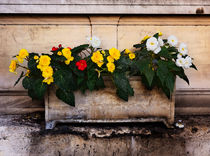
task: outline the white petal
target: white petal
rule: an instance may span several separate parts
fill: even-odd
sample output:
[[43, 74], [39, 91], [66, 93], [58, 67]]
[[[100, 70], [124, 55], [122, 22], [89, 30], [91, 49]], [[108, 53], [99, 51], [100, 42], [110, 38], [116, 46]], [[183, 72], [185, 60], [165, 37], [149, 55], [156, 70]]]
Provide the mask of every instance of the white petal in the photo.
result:
[[158, 46], [154, 51], [155, 54], [158, 54], [161, 50], [160, 46], [159, 48]]
[[179, 46], [178, 50], [183, 56], [187, 55], [188, 52], [187, 45], [183, 43], [182, 42]]
[[163, 46], [164, 44], [163, 40], [159, 37], [158, 40], [159, 46]]
[[177, 56], [177, 58], [182, 58], [182, 54], [180, 52]]
[[178, 42], [178, 39], [173, 35], [172, 35], [168, 37], [168, 42], [170, 46], [176, 46]]
[[183, 58], [178, 58], [176, 61], [176, 65], [179, 67], [183, 67], [185, 62], [185, 59]]
[[148, 39], [146, 43], [147, 50], [150, 51], [154, 51], [158, 46], [158, 42], [156, 38], [154, 37], [152, 37]]
[[100, 39], [98, 37], [94, 36], [90, 39], [90, 44], [91, 44], [93, 48], [97, 48], [100, 47], [101, 43]]

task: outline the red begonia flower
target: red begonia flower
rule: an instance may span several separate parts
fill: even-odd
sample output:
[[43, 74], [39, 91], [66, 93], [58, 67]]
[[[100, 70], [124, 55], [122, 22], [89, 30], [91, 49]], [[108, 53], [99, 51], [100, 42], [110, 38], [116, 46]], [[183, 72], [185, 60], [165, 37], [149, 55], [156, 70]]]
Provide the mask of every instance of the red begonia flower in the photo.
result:
[[87, 68], [87, 64], [85, 60], [81, 60], [77, 62], [76, 61], [76, 65], [78, 69], [82, 71], [86, 69]]

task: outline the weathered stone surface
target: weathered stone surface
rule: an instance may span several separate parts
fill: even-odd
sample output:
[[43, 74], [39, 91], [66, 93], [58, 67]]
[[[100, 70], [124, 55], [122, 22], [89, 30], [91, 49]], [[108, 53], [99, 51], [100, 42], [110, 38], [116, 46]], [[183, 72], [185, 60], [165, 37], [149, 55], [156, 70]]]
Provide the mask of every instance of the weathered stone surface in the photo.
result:
[[54, 130], [46, 131], [44, 128], [44, 119], [40, 118], [40, 114], [33, 114], [35, 115], [16, 116], [0, 116], [0, 154], [4, 156], [26, 156], [30, 155], [35, 156], [84, 156], [88, 155], [93, 156], [140, 156], [183, 156], [187, 155], [192, 156], [210, 156], [210, 132], [209, 134], [210, 128], [209, 116], [191, 116], [187, 117], [181, 116], [177, 117], [176, 121], [181, 119], [185, 126], [185, 129], [168, 129], [163, 125], [158, 123], [154, 124], [113, 124], [103, 125], [99, 124], [91, 125], [90, 124], [86, 125], [58, 125]]
[[130, 83], [133, 88], [135, 93], [131, 98], [130, 96], [128, 102], [126, 102], [116, 96], [116, 90], [113, 83], [111, 79], [106, 79], [105, 82], [106, 87], [107, 88], [91, 92], [87, 91], [84, 96], [80, 91], [75, 92], [75, 107], [70, 106], [57, 98], [55, 94], [55, 90], [50, 89], [45, 101], [46, 122], [52, 121], [71, 122], [115, 122], [144, 121], [162, 121], [166, 120], [169, 124], [172, 124], [174, 120], [174, 96], [170, 101], [161, 90], [155, 89], [151, 91], [146, 89], [142, 84], [139, 77], [134, 77], [130, 79]]
[[64, 0], [60, 1], [56, 0], [32, 0], [28, 1], [24, 0], [1, 0], [0, 5], [0, 13], [11, 13], [15, 14], [19, 13], [28, 13], [55, 14], [114, 14], [210, 14], [209, 4], [209, 0], [145, 0], [87, 0]]
[[[17, 101], [20, 97], [16, 97], [13, 93], [13, 91], [21, 93], [24, 97], [22, 84], [21, 83], [14, 87], [13, 86], [21, 71], [19, 69], [17, 75], [8, 72], [8, 68], [12, 56], [16, 55], [21, 48], [25, 48], [30, 52], [38, 52], [42, 53], [49, 52], [52, 46], [55, 46], [61, 43], [65, 46], [73, 47], [77, 45], [87, 43], [86, 37], [93, 35], [99, 36], [102, 41], [102, 48], [108, 48], [115, 47], [122, 51], [125, 48], [132, 49], [132, 45], [139, 42], [147, 34], [152, 34], [158, 30], [163, 32], [164, 38], [171, 34], [173, 34], [177, 36], [180, 42], [185, 42], [189, 48], [189, 53], [194, 59], [194, 63], [198, 66], [198, 71], [191, 69], [187, 70], [187, 75], [190, 81], [190, 87], [184, 81], [177, 78], [176, 88], [178, 93], [176, 97], [177, 113], [186, 114], [207, 114], [210, 112], [209, 105], [210, 83], [209, 52], [210, 46], [209, 42], [210, 22], [209, 16], [172, 16], [166, 15], [156, 16], [152, 15], [138, 16], [116, 15], [112, 16], [104, 15], [79, 16], [73, 15], [38, 15], [1, 15], [0, 18], [0, 74], [0, 98], [3, 100], [0, 104], [0, 113], [5, 113], [10, 114], [14, 112], [20, 112], [19, 110], [23, 108], [26, 110], [21, 112], [34, 111], [30, 109], [31, 104], [30, 100], [27, 102]], [[15, 4], [15, 7], [19, 7], [19, 4], [23, 4], [25, 9], [25, 2], [32, 4], [31, 7], [40, 7], [38, 4], [45, 8], [46, 5], [53, 2], [47, 0], [29, 1], [4, 0], [0, 2], [6, 5]], [[180, 3], [192, 9], [191, 3], [195, 7], [200, 4], [205, 4], [206, 6], [210, 3], [204, 0], [171, 1], [161, 1], [160, 5], [167, 5], [164, 7], [168, 8], [168, 5], [175, 5]], [[136, 5], [143, 4], [147, 4], [154, 8], [155, 0], [149, 1], [137, 1], [135, 0], [131, 2]], [[122, 1], [120, 0], [115, 2], [118, 6], [122, 3], [128, 4], [132, 1]], [[62, 7], [66, 7], [64, 4], [71, 5], [72, 1], [62, 1]], [[108, 3], [113, 3], [108, 0], [102, 1], [104, 5]], [[81, 4], [80, 0], [74, 0], [75, 3]], [[18, 105], [10, 103], [10, 101], [16, 101]], [[3, 97], [6, 92], [9, 99], [7, 101], [7, 97]], [[50, 10], [55, 9], [55, 4], [52, 8], [50, 5]], [[96, 1], [89, 0], [94, 5]], [[182, 8], [178, 5], [179, 9], [186, 11]], [[161, 9], [158, 5], [158, 13]], [[94, 11], [101, 11], [100, 8]], [[63, 11], [62, 9], [58, 9], [58, 11]], [[55, 0], [54, 3], [59, 3]], [[151, 8], [149, 11], [153, 11]], [[25, 109], [27, 106], [29, 109]], [[39, 109], [40, 111], [43, 107]]]

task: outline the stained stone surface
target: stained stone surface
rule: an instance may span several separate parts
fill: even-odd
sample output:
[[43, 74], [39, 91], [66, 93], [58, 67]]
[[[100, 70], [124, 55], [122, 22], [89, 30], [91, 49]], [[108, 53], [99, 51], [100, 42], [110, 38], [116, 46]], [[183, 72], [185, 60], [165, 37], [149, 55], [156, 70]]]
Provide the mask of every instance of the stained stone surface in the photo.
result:
[[45, 101], [46, 121], [60, 120], [65, 121], [69, 120], [73, 121], [78, 119], [86, 121], [90, 120], [98, 122], [100, 120], [110, 122], [110, 119], [113, 123], [116, 120], [120, 121], [127, 120], [127, 121], [136, 119], [137, 120], [141, 118], [148, 118], [155, 121], [159, 119], [165, 119], [170, 124], [172, 124], [174, 119], [174, 97], [169, 100], [164, 94], [161, 90], [155, 89], [151, 90], [147, 90], [142, 84], [139, 77], [130, 77], [130, 83], [133, 88], [135, 93], [131, 98], [130, 96], [128, 102], [123, 101], [116, 96], [116, 90], [113, 83], [112, 83], [111, 79], [105, 78], [105, 82], [106, 88], [99, 90], [90, 92], [88, 91], [83, 95], [79, 90], [75, 94], [75, 107], [70, 106], [58, 99], [55, 95], [55, 90], [50, 89], [49, 93]]
[[183, 124], [185, 125], [184, 129], [175, 128], [173, 129], [167, 129], [162, 123], [128, 124], [91, 124], [86, 125], [82, 124], [70, 125], [59, 124], [54, 130], [45, 130], [44, 126], [44, 115], [36, 114], [23, 115], [25, 116], [17, 115], [0, 116], [0, 155], [3, 156], [50, 156], [111, 156], [138, 156], [136, 155], [145, 156], [209, 156], [210, 154], [210, 116], [178, 116], [175, 121], [176, 122], [181, 119]]

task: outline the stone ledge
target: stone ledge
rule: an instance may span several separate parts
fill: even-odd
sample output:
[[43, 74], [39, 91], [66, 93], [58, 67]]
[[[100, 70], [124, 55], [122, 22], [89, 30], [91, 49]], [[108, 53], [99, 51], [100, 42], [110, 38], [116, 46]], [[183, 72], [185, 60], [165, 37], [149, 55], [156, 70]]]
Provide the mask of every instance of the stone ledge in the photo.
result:
[[210, 14], [210, 2], [203, 0], [164, 0], [166, 1], [160, 0], [146, 0], [148, 1], [142, 0], [66, 0], [58, 1], [54, 0], [50, 1], [46, 0], [33, 0], [29, 1], [23, 0], [4, 0], [0, 2], [0, 13], [6, 13], [19, 14], [23, 13], [30, 14], [71, 14]]
[[209, 155], [210, 139], [210, 127], [209, 116], [177, 116], [176, 120], [182, 120], [185, 125], [185, 129], [168, 129], [163, 125], [158, 123], [150, 124], [141, 124], [95, 125], [58, 125], [54, 130], [46, 131], [44, 128], [44, 123], [43, 114], [36, 113], [27, 115], [0, 116], [0, 153], [3, 155], [16, 155], [18, 154], [22, 156], [31, 155], [55, 156], [60, 155], [64, 156], [69, 155], [118, 155], [122, 156], [127, 155], [155, 155], [157, 156], [162, 155], [166, 156], [181, 155], [185, 155], [202, 156]]

